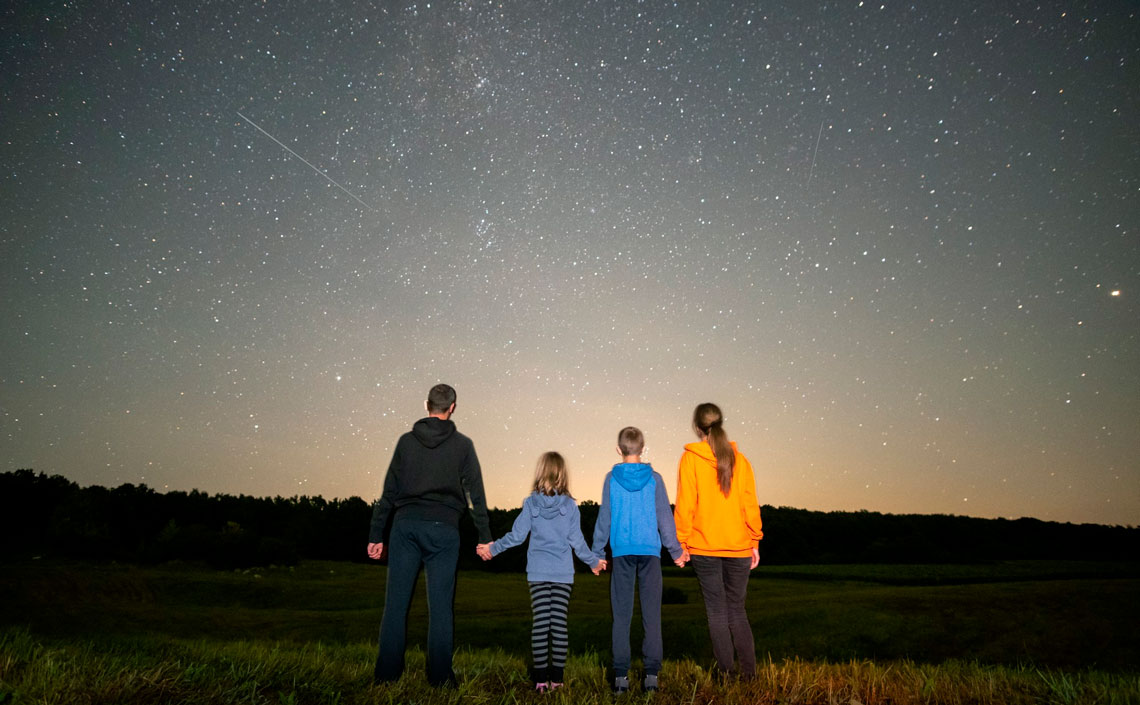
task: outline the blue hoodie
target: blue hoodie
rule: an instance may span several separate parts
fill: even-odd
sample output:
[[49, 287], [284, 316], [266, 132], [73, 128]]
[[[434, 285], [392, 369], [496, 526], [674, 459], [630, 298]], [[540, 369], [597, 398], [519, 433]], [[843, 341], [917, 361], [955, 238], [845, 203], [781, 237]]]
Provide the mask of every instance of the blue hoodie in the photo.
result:
[[677, 538], [673, 515], [662, 478], [647, 463], [619, 463], [614, 466], [604, 479], [602, 502], [594, 532], [593, 549], [595, 557], [603, 560], [605, 545], [610, 543], [612, 557], [627, 555], [660, 556], [662, 544], [674, 559], [680, 557], [682, 550]]
[[581, 560], [592, 568], [597, 562], [586, 543], [580, 527], [580, 512], [573, 498], [566, 495], [546, 495], [535, 492], [526, 498], [510, 532], [493, 543], [491, 550], [492, 557], [511, 547], [519, 545], [530, 535], [530, 541], [527, 556], [527, 579], [531, 582], [573, 583], [574, 571], [571, 549]]

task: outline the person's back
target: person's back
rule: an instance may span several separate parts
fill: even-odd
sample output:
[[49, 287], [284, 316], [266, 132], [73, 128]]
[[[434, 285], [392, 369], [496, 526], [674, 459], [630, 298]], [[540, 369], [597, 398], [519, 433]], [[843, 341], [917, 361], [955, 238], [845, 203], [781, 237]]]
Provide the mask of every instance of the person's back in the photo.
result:
[[[390, 513], [398, 509], [401, 517], [444, 522], [456, 524], [467, 508], [466, 485], [476, 483], [475, 471], [479, 467], [472, 440], [458, 431], [453, 421], [430, 415], [415, 422], [412, 429], [401, 436], [397, 443], [391, 466], [397, 472], [390, 474], [394, 482], [394, 492], [389, 496], [387, 481], [373, 517], [373, 538], [382, 538]], [[477, 521], [487, 518], [484, 513], [475, 517]]]
[[544, 692], [562, 687], [565, 663], [569, 648], [567, 614], [574, 577], [572, 552], [591, 567], [596, 575], [604, 566], [604, 562], [595, 561], [580, 529], [580, 514], [576, 503], [568, 492], [568, 474], [564, 458], [558, 452], [548, 451], [541, 456], [536, 468], [532, 494], [527, 497], [509, 532], [497, 541], [477, 551], [484, 560], [489, 560], [503, 551], [529, 540], [527, 556], [527, 577], [533, 612], [531, 642], [533, 658], [532, 678], [537, 691]]
[[663, 653], [660, 618], [662, 583], [660, 554], [663, 544], [675, 561], [680, 559], [682, 550], [678, 542], [666, 491], [661, 476], [639, 458], [645, 443], [642, 433], [634, 427], [626, 427], [618, 434], [618, 452], [624, 462], [615, 464], [604, 480], [601, 505], [595, 529], [592, 547], [597, 559], [604, 560], [604, 549], [608, 542], [612, 553], [611, 604], [613, 617], [612, 640], [615, 691], [622, 692], [629, 688], [628, 673], [631, 660], [630, 629], [635, 591], [639, 594], [645, 638], [643, 642], [643, 663], [646, 676], [644, 684], [647, 691], [656, 690]]
[[660, 476], [649, 464], [638, 462], [623, 462], [613, 466], [608, 479], [610, 506], [610, 530], [609, 541], [613, 557], [628, 555], [659, 556], [662, 542], [657, 520], [656, 493], [658, 487], [665, 488]]
[[490, 556], [495, 557], [503, 551], [521, 544], [529, 538], [527, 553], [527, 577], [530, 582], [554, 582], [573, 583], [574, 572], [572, 555], [577, 552], [578, 558], [592, 567], [596, 564], [591, 559], [593, 555], [582, 536], [580, 526], [580, 512], [574, 499], [566, 493], [548, 495], [535, 491], [525, 499], [511, 531], [493, 543], [491, 547]]
[[490, 542], [489, 522], [479, 463], [471, 440], [458, 432], [450, 418], [455, 411], [456, 397], [453, 388], [443, 384], [432, 387], [425, 406], [429, 416], [416, 422], [410, 432], [403, 434], [397, 443], [385, 480], [381, 497], [374, 503], [367, 554], [374, 559], [382, 558], [387, 543], [389, 562], [385, 600], [374, 679], [377, 683], [397, 680], [403, 672], [408, 612], [421, 566], [426, 571], [429, 608], [428, 652], [426, 661], [428, 682], [435, 686], [453, 683], [452, 660], [454, 632], [453, 617], [454, 590], [459, 547], [459, 523], [470, 495], [474, 521], [481, 545]]
[[726, 675], [733, 672], [735, 657], [738, 676], [745, 678], [754, 677], [756, 665], [754, 639], [745, 609], [748, 575], [759, 562], [758, 542], [763, 538], [761, 518], [750, 464], [723, 430], [723, 416], [716, 404], [704, 403], [694, 409], [693, 427], [700, 441], [686, 445], [679, 464], [677, 500], [675, 513], [678, 538], [697, 575], [706, 609], [711, 641], [719, 672]]
[[[753, 472], [747, 458], [737, 450], [735, 442], [730, 442], [735, 461], [729, 493], [722, 493], [717, 474], [717, 459], [707, 440], [685, 444], [682, 458], [675, 516], [679, 540], [689, 554], [749, 558], [759, 538], [759, 518], [756, 499]], [[747, 517], [750, 521], [741, 521], [741, 516]], [[757, 519], [751, 521], [753, 513]]]
[[591, 555], [581, 534], [579, 509], [573, 498], [566, 494], [547, 495], [536, 492], [524, 501], [523, 511], [530, 513], [530, 540], [527, 553], [528, 581], [541, 581], [572, 582], [573, 576], [572, 551], [580, 550], [580, 558], [592, 566], [588, 559]]

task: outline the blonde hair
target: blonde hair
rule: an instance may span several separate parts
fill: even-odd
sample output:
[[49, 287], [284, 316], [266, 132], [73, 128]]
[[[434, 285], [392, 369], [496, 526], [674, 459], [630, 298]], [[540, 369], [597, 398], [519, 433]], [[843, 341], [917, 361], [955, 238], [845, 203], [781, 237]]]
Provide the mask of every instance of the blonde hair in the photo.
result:
[[558, 494], [568, 495], [568, 474], [565, 459], [557, 452], [549, 451], [541, 455], [536, 466], [533, 488], [534, 492], [550, 496]]
[[697, 406], [694, 411], [693, 422], [694, 427], [707, 437], [707, 441], [710, 446], [717, 461], [717, 469], [718, 483], [723, 494], [727, 497], [731, 489], [735, 460], [735, 453], [725, 431], [722, 429], [723, 416], [719, 407], [712, 403], [704, 403]]

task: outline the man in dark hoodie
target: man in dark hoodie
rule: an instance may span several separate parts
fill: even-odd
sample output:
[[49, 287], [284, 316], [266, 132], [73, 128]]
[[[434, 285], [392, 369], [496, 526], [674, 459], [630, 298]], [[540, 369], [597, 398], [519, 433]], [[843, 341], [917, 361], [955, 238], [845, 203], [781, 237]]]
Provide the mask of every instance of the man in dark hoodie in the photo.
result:
[[612, 557], [612, 574], [610, 586], [612, 616], [613, 689], [617, 694], [629, 690], [628, 674], [631, 663], [630, 631], [636, 586], [640, 596], [642, 622], [645, 633], [642, 647], [645, 676], [643, 687], [646, 692], [656, 691], [663, 655], [661, 624], [662, 578], [660, 553], [663, 545], [678, 566], [683, 565], [682, 549], [677, 539], [674, 521], [662, 477], [640, 458], [644, 445], [644, 435], [636, 427], [625, 427], [619, 433], [617, 450], [623, 462], [615, 464], [604, 480], [601, 505], [595, 527], [592, 549], [598, 561], [604, 560], [606, 543], [610, 544]]
[[456, 408], [456, 392], [444, 383], [431, 388], [426, 403], [427, 417], [416, 422], [412, 430], [399, 438], [384, 483], [382, 496], [374, 503], [367, 554], [374, 559], [380, 559], [387, 544], [389, 562], [384, 606], [374, 678], [375, 683], [396, 681], [403, 672], [408, 613], [420, 567], [426, 571], [429, 620], [426, 666], [428, 682], [434, 686], [452, 685], [456, 679], [452, 670], [453, 642], [453, 605], [460, 539], [458, 527], [461, 516], [467, 509], [469, 495], [480, 545], [492, 541], [480, 465], [471, 439], [458, 432], [450, 418]]

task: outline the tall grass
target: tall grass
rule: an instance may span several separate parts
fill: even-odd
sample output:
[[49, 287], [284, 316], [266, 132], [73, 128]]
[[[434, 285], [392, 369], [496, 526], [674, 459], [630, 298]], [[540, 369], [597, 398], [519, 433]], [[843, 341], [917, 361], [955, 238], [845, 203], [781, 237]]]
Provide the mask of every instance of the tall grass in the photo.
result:
[[[544, 697], [532, 691], [524, 659], [498, 650], [459, 650], [454, 663], [459, 682], [454, 689], [431, 689], [423, 677], [423, 653], [411, 650], [406, 675], [394, 685], [373, 686], [370, 680], [374, 646], [365, 643], [336, 645], [245, 641], [178, 640], [149, 638], [67, 641], [44, 641], [19, 628], [0, 631], [0, 703], [34, 703], [67, 705], [168, 703], [182, 705], [248, 703], [256, 705], [386, 703], [461, 704], [500, 703], [598, 704], [615, 702], [606, 682], [606, 665], [596, 652], [571, 656], [565, 689]], [[1140, 702], [1140, 676], [1087, 671], [1065, 672], [1027, 667], [1000, 667], [960, 661], [932, 664], [860, 661], [838, 663], [812, 662], [796, 659], [764, 662], [751, 682], [723, 682], [701, 665], [689, 659], [665, 662], [659, 690], [652, 703], [687, 705], [722, 703], [903, 705], [910, 704], [1119, 704]], [[636, 685], [630, 693], [615, 699], [620, 703], [646, 702], [646, 697]]]
[[[383, 567], [315, 562], [292, 569], [220, 572], [190, 565], [132, 566], [44, 561], [4, 565], [0, 571], [0, 703], [228, 704], [415, 703], [646, 703], [641, 688], [614, 700], [606, 680], [610, 625], [608, 579], [584, 576], [575, 583], [570, 616], [571, 652], [566, 689], [541, 698], [527, 680], [530, 609], [523, 575], [461, 572], [456, 600], [459, 686], [448, 691], [429, 688], [423, 676], [423, 654], [412, 650], [404, 679], [382, 688], [371, 685], [374, 642], [383, 596]], [[1134, 565], [1001, 564], [985, 566], [804, 566], [759, 568], [750, 585], [748, 610], [764, 661], [756, 679], [747, 683], [722, 682], [712, 675], [704, 612], [694, 578], [682, 571], [666, 570], [665, 585], [687, 598], [663, 606], [667, 660], [654, 703], [856, 704], [1019, 703], [1038, 705], [1140, 703], [1140, 583]], [[410, 644], [423, 644], [427, 612], [422, 594], [412, 605]]]

